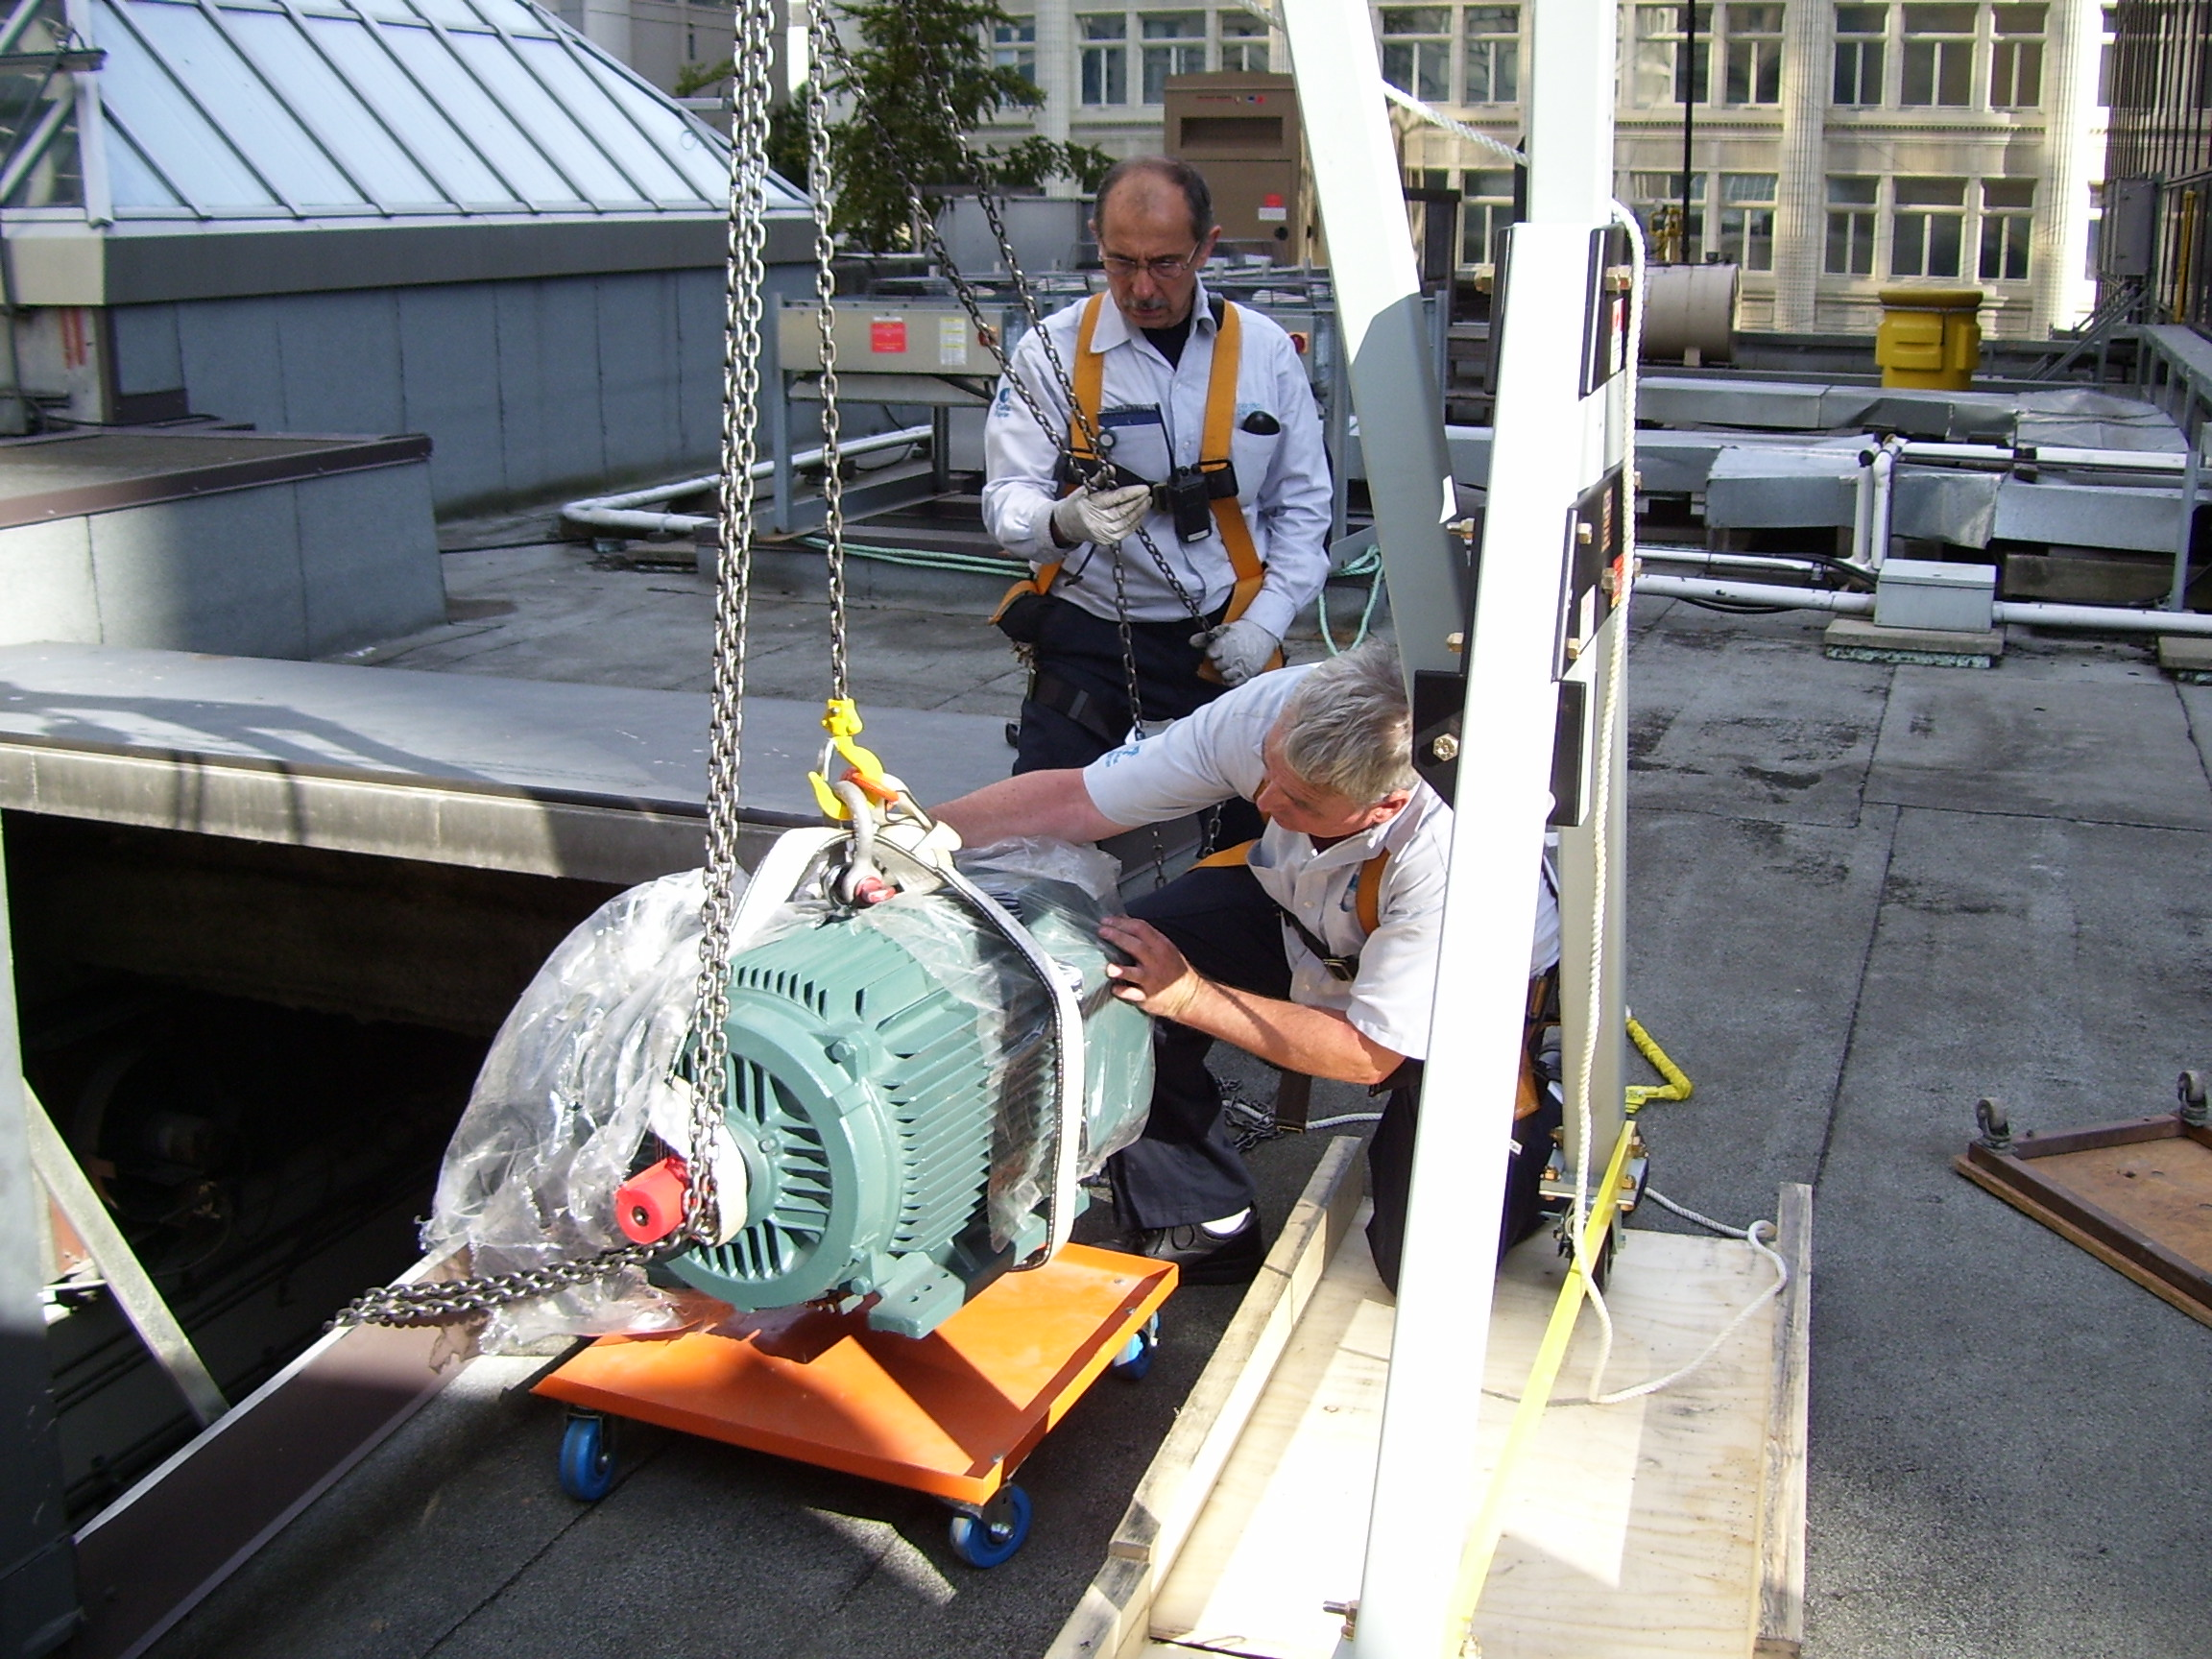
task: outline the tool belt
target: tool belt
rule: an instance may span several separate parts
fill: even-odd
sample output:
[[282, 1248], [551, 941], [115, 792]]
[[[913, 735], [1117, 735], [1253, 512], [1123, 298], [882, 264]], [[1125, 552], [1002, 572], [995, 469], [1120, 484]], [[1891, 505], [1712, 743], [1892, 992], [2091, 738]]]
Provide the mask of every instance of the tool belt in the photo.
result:
[[[1078, 687], [1044, 669], [1033, 669], [1026, 700], [1065, 717], [1113, 749], [1127, 741], [1126, 719], [1120, 732], [1105, 710], [1104, 701], [1090, 690]], [[1044, 597], [1038, 594], [1034, 600], [1041, 605]]]

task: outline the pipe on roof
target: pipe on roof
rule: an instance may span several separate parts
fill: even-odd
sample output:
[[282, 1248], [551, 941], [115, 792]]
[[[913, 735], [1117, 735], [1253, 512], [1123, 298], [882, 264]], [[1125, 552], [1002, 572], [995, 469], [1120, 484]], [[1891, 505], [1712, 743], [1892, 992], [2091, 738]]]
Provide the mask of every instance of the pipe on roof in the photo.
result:
[[[682, 535], [716, 524], [716, 516], [637, 511], [645, 505], [717, 489], [720, 475], [710, 474], [613, 495], [576, 500], [564, 506], [560, 517], [581, 526]], [[854, 457], [929, 440], [933, 429], [925, 423], [847, 442], [839, 445], [842, 457]], [[820, 446], [792, 454], [791, 466], [820, 465], [824, 455]], [[771, 475], [776, 464], [772, 459], [759, 461], [750, 470], [756, 480]]]
[[[1996, 601], [1992, 607], [1993, 625], [2015, 623], [2031, 626], [2212, 637], [2212, 613], [2024, 601]], [[1758, 605], [1862, 615], [1873, 613], [1875, 595], [1762, 584], [1646, 574], [1637, 577], [1636, 591], [1648, 596], [1680, 598], [1731, 605]]]

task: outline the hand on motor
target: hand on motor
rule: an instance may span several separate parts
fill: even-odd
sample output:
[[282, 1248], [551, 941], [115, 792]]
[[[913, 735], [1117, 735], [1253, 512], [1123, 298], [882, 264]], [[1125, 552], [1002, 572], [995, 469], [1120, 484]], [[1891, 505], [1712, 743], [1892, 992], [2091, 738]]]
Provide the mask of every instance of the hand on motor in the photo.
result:
[[1166, 1019], [1179, 1019], [1197, 998], [1205, 983], [1175, 946], [1153, 926], [1129, 916], [1105, 918], [1100, 926], [1100, 939], [1133, 959], [1128, 965], [1109, 961], [1105, 973], [1116, 981], [1115, 997], [1141, 1005], [1147, 1014]]
[[1237, 620], [1191, 637], [1190, 644], [1204, 647], [1207, 657], [1227, 685], [1238, 686], [1264, 670], [1279, 648], [1280, 640], [1260, 624], [1247, 620]]
[[1150, 511], [1151, 486], [1136, 484], [1096, 493], [1082, 489], [1060, 500], [1052, 510], [1051, 521], [1067, 546], [1088, 541], [1112, 546], [1133, 533]]

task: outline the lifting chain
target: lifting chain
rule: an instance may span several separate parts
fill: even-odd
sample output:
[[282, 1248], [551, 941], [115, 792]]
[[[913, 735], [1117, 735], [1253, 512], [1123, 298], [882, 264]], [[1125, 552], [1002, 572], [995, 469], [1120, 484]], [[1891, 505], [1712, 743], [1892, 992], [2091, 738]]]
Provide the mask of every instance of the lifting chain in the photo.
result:
[[738, 0], [733, 16], [733, 135], [727, 232], [724, 385], [717, 574], [707, 811], [705, 895], [695, 1002], [690, 1157], [683, 1225], [655, 1244], [625, 1244], [589, 1257], [507, 1273], [379, 1288], [358, 1298], [333, 1317], [332, 1328], [359, 1324], [412, 1325], [448, 1323], [642, 1267], [720, 1236], [719, 1209], [709, 1149], [723, 1121], [728, 1083], [727, 999], [728, 957], [738, 871], [738, 788], [760, 378], [759, 362], [769, 170], [766, 156], [770, 88], [768, 48], [775, 25], [773, 0]]
[[[820, 75], [809, 75], [804, 92], [808, 156], [808, 186], [814, 229], [816, 321], [821, 371], [823, 488], [830, 640], [830, 697], [833, 702], [850, 702], [847, 633], [846, 560], [841, 463], [841, 418], [834, 332], [836, 283], [831, 228], [831, 190], [827, 95]], [[807, 31], [811, 61], [824, 62], [836, 33], [827, 5], [818, 2], [808, 6]]]

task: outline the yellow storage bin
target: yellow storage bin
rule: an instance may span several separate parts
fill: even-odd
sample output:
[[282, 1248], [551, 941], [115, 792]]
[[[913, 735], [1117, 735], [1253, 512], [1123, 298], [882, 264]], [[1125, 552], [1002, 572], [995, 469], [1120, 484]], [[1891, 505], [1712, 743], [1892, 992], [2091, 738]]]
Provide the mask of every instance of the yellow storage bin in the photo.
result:
[[1981, 333], [1977, 315], [1985, 296], [1980, 289], [1889, 288], [1879, 291], [1885, 314], [1877, 331], [1875, 354], [1886, 387], [1960, 390], [1969, 387], [1980, 358]]

